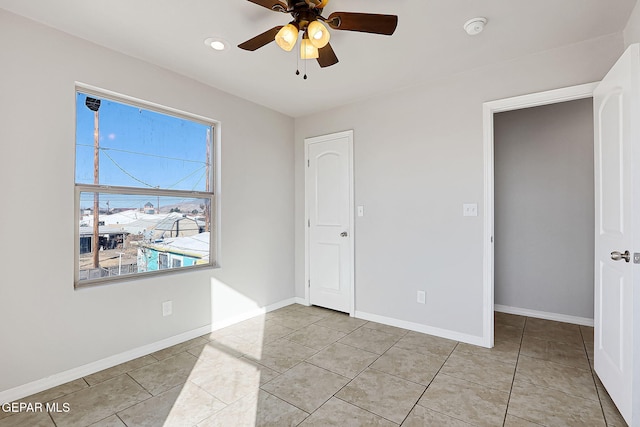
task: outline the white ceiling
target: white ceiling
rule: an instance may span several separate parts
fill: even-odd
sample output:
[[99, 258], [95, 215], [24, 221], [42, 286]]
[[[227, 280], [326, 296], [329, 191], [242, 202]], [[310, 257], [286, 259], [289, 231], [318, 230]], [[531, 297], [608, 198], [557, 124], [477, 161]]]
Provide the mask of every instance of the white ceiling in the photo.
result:
[[[395, 14], [399, 16], [398, 28], [392, 37], [344, 31], [332, 31], [331, 44], [341, 62], [321, 70], [314, 59], [307, 62], [308, 81], [297, 75], [295, 54], [285, 52], [272, 43], [254, 52], [247, 52], [235, 46], [270, 28], [287, 23], [291, 16], [275, 12], [243, 0], [0, 0], [0, 7], [104, 46], [158, 65], [296, 118], [379, 94], [438, 79], [453, 73], [618, 32], [624, 27], [637, 0], [331, 0], [322, 15], [337, 11]], [[487, 17], [488, 24], [483, 33], [474, 37], [467, 36], [462, 27], [467, 20], [477, 16]], [[204, 45], [204, 39], [221, 35], [232, 47], [222, 54]]]

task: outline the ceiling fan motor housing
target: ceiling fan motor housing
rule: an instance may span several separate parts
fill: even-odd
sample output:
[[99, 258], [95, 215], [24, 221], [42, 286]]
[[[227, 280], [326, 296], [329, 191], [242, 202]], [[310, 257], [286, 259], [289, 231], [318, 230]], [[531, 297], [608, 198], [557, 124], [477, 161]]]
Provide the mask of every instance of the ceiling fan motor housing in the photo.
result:
[[305, 0], [305, 3], [311, 7], [314, 8], [324, 8], [328, 2], [328, 0]]

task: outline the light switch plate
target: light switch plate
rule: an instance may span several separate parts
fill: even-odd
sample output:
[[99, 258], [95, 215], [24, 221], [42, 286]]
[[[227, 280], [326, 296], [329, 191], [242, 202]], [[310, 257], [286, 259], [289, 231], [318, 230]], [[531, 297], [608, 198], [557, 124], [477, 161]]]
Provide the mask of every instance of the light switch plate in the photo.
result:
[[364, 207], [362, 206], [358, 206], [357, 209], [357, 216], [359, 217], [363, 217], [364, 213]]
[[172, 315], [172, 301], [166, 301], [162, 303], [162, 313], [164, 317], [171, 315]]
[[478, 209], [477, 204], [463, 204], [463, 216], [477, 217], [478, 215]]

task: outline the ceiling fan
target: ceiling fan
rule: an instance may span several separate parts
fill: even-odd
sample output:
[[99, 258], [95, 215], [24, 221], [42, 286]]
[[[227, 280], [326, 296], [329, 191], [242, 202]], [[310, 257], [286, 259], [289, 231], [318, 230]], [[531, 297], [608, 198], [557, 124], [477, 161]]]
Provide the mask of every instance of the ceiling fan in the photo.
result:
[[344, 30], [387, 35], [392, 35], [397, 27], [398, 17], [394, 15], [342, 12], [333, 12], [327, 19], [321, 15], [329, 0], [286, 0], [286, 3], [279, 0], [247, 0], [251, 2], [277, 12], [288, 13], [292, 15], [293, 19], [289, 24], [282, 26], [277, 26], [239, 45], [239, 48], [250, 51], [254, 51], [274, 41], [285, 51], [291, 51], [295, 46], [301, 32], [300, 53], [300, 59], [316, 59], [321, 67], [327, 67], [338, 63], [338, 59], [329, 42], [330, 34], [325, 24], [335, 30]]

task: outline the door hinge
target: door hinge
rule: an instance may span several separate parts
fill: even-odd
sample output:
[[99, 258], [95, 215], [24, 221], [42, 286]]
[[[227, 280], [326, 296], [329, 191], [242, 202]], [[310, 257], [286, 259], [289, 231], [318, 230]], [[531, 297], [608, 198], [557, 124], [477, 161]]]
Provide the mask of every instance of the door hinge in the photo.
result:
[[310, 228], [310, 219], [308, 219], [308, 228]]
[[308, 287], [310, 287], [310, 280], [308, 280]]
[[310, 167], [310, 161], [308, 158], [307, 162], [307, 166]]

